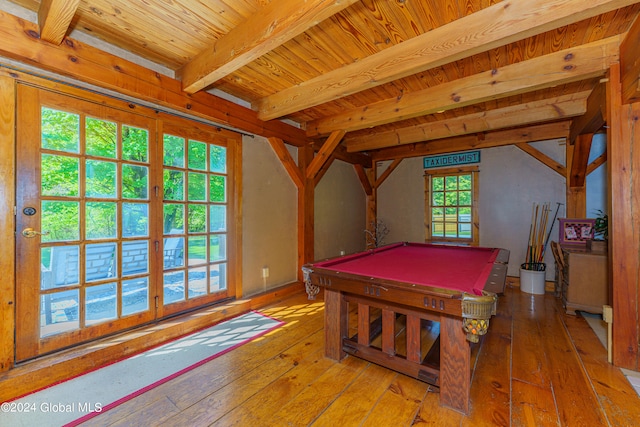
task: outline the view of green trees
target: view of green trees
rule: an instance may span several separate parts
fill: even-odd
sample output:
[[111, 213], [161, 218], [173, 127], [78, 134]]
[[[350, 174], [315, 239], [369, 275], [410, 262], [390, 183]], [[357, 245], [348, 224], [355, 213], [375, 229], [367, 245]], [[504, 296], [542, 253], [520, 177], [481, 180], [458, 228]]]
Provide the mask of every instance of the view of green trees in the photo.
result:
[[435, 236], [469, 238], [471, 237], [471, 224], [472, 203], [473, 199], [472, 194], [472, 178], [471, 174], [464, 174], [460, 175], [436, 176], [431, 179], [432, 201], [432, 234]]
[[[226, 148], [191, 140], [185, 143], [184, 138], [166, 134], [163, 138], [163, 162], [164, 166], [163, 175], [164, 201], [185, 202], [185, 180], [188, 184], [186, 190], [186, 201], [195, 202], [203, 202], [207, 201], [221, 203], [226, 202], [226, 177], [209, 173], [208, 172], [226, 173]], [[187, 206], [187, 216], [188, 232], [193, 233], [222, 230], [225, 228], [213, 228], [220, 223], [219, 214], [221, 205], [210, 205], [210, 230], [206, 230], [207, 207], [200, 203], [194, 203]], [[163, 225], [164, 233], [183, 232], [184, 228], [184, 205], [180, 203], [165, 203], [164, 208]], [[209, 147], [209, 164], [207, 164], [207, 147]], [[185, 156], [187, 161], [187, 167], [190, 171], [185, 171]], [[224, 214], [226, 209], [222, 206]]]
[[[227, 152], [225, 147], [168, 134], [162, 135], [162, 141], [152, 140], [150, 130], [110, 120], [41, 107], [41, 134], [40, 181], [42, 246], [40, 251], [41, 271], [41, 287], [47, 291], [42, 297], [41, 308], [43, 336], [79, 328], [78, 317], [84, 312], [86, 326], [149, 309], [150, 282], [156, 279], [149, 270], [150, 234], [156, 215], [150, 210], [156, 206], [162, 210], [162, 244], [164, 273], [159, 279], [166, 304], [226, 289], [227, 199]], [[83, 298], [78, 289], [54, 290], [58, 286], [79, 286], [86, 285]], [[155, 204], [154, 187], [158, 189], [162, 204]], [[152, 159], [157, 159], [163, 164], [152, 164]], [[120, 244], [114, 240], [129, 239]], [[110, 283], [95, 283], [107, 279]], [[77, 308], [84, 303], [84, 311]]]
[[[122, 217], [122, 237], [147, 236], [149, 231], [150, 168], [149, 161], [150, 142], [148, 130], [44, 107], [41, 111], [41, 146], [48, 151], [41, 157], [41, 195], [49, 199], [42, 202], [42, 229], [49, 232], [42, 241], [80, 240], [80, 203], [78, 197], [87, 197], [84, 207], [86, 227], [84, 231], [86, 239], [118, 238], [118, 216]], [[224, 230], [226, 226], [225, 206], [207, 203], [226, 203], [226, 177], [214, 173], [226, 173], [226, 148], [171, 135], [163, 135], [163, 194], [166, 202], [163, 209], [164, 233], [181, 232], [199, 233]], [[84, 188], [81, 189], [80, 171], [84, 174]], [[211, 216], [209, 230], [206, 229], [207, 213]]]

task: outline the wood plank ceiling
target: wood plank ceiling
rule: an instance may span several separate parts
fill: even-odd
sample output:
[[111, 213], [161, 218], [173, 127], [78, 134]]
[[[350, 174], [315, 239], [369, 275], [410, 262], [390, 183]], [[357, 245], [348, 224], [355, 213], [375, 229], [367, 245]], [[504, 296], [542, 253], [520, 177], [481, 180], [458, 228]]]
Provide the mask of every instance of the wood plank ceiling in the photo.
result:
[[619, 46], [640, 12], [640, 2], [619, 0], [319, 0], [142, 0], [11, 0], [17, 4], [38, 14], [41, 38], [58, 45], [72, 30], [81, 31], [175, 71], [185, 93], [217, 89], [249, 103], [263, 121], [285, 119], [298, 123], [310, 139], [321, 142], [335, 132], [346, 132], [341, 144], [350, 152], [366, 152], [378, 159], [409, 156], [416, 147], [433, 147], [434, 151], [479, 146], [495, 138], [509, 141], [508, 132], [542, 139], [571, 133], [571, 142], [581, 133], [598, 132], [604, 120], [586, 116], [588, 104], [603, 105], [601, 85], [610, 64], [620, 60]]

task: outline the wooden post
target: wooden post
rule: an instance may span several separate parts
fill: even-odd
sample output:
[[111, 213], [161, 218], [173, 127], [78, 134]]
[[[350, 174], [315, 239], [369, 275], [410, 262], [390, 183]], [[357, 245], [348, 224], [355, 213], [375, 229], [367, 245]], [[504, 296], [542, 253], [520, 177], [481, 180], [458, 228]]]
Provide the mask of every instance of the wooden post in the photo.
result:
[[375, 228], [371, 226], [377, 222], [376, 213], [376, 181], [375, 162], [373, 162], [372, 168], [366, 168], [358, 163], [354, 165], [355, 170], [366, 196], [365, 233], [365, 247], [368, 247], [370, 239], [375, 230]]
[[15, 223], [15, 218], [13, 210], [15, 205], [15, 117], [16, 91], [14, 79], [0, 76], [0, 126], [0, 201], [0, 241], [2, 241], [2, 256], [0, 256], [0, 270], [3, 276], [0, 282], [0, 372], [10, 369], [13, 365], [14, 356], [15, 282], [14, 270], [15, 266], [15, 239], [14, 235]]
[[607, 85], [607, 137], [609, 188], [609, 280], [612, 292], [613, 320], [613, 362], [616, 366], [640, 371], [639, 356], [639, 340], [640, 326], [639, 322], [640, 266], [640, 199], [638, 191], [640, 187], [640, 157], [638, 153], [640, 145], [640, 127], [638, 121], [640, 114], [640, 102], [622, 105], [620, 64], [613, 64], [610, 69], [609, 78]]
[[566, 166], [565, 170], [566, 174], [566, 218], [584, 218], [586, 215], [586, 188], [584, 185], [577, 187], [571, 187], [574, 156], [576, 149], [575, 145], [571, 145], [567, 140], [566, 149]]
[[298, 165], [302, 173], [304, 186], [299, 190], [298, 200], [298, 280], [302, 281], [302, 275], [301, 266], [314, 260], [314, 193], [315, 185], [313, 177], [307, 179], [306, 170], [312, 161], [314, 156], [314, 148], [310, 145], [298, 148]]
[[366, 196], [366, 219], [367, 239], [365, 242], [366, 248], [369, 249], [369, 242], [371, 234], [375, 235], [376, 231], [377, 215], [377, 187], [375, 186], [376, 178], [376, 166], [374, 162], [373, 167], [367, 170], [367, 177], [370, 183], [375, 183], [371, 187], [371, 193]]

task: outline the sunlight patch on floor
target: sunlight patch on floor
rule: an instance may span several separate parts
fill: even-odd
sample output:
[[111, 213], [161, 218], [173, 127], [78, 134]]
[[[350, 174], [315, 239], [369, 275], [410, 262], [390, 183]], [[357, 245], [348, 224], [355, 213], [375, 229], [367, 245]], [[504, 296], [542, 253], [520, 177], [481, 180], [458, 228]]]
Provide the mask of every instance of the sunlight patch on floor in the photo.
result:
[[[584, 312], [580, 312], [594, 332], [604, 347], [607, 348], [607, 324], [602, 319], [602, 315]], [[640, 397], [640, 373], [638, 372], [620, 368], [621, 370]]]

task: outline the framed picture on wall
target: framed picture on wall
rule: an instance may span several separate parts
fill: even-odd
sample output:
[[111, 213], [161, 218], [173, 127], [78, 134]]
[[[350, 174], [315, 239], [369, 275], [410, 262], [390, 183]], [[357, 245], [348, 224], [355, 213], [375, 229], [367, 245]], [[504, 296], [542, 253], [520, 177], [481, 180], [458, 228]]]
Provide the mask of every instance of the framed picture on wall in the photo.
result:
[[586, 245], [587, 240], [593, 240], [595, 229], [595, 219], [587, 218], [560, 218], [559, 221], [560, 226], [559, 229], [559, 243], [562, 245]]

